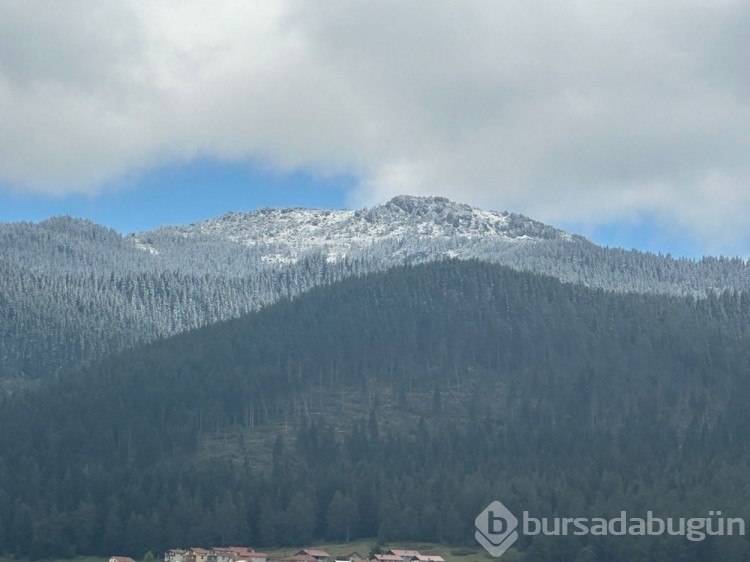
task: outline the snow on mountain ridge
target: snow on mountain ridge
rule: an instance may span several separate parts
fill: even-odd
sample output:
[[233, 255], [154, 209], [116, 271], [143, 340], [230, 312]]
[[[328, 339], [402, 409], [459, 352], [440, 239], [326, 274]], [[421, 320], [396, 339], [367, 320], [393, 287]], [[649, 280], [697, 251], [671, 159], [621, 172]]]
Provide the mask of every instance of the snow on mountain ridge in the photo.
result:
[[[271, 209], [267, 208], [247, 213], [232, 212], [217, 218], [185, 226], [164, 227], [154, 232], [175, 234], [187, 238], [204, 235], [256, 247], [268, 246], [274, 249], [263, 257], [267, 262], [289, 262], [310, 251], [323, 251], [331, 262], [388, 239], [488, 239], [511, 243], [528, 243], [543, 239], [569, 239], [571, 235], [520, 215], [491, 211], [486, 211], [440, 197], [397, 196], [382, 205], [355, 211], [296, 208]], [[135, 235], [134, 241], [139, 248], [154, 252], [159, 251], [148, 244], [149, 233]]]

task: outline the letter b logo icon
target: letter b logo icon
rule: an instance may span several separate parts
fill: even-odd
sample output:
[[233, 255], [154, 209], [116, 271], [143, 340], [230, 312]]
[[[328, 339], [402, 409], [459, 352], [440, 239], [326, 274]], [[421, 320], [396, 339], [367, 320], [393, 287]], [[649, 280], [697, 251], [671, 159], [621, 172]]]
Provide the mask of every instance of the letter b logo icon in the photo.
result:
[[503, 517], [495, 515], [497, 514], [493, 511], [487, 511], [488, 523], [488, 534], [493, 536], [497, 536], [504, 535], [507, 531], [508, 525], [507, 520]]
[[505, 553], [519, 538], [516, 529], [518, 525], [518, 520], [501, 502], [495, 501], [480, 514], [475, 521], [476, 529], [475, 538], [492, 556], [498, 557]]

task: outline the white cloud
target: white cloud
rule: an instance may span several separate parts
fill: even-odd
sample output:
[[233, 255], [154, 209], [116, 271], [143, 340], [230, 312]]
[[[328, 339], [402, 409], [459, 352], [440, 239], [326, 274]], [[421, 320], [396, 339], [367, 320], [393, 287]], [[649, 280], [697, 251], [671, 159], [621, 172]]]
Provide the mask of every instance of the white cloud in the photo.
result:
[[750, 228], [742, 210], [750, 207], [750, 80], [746, 53], [750, 51], [750, 5], [740, 0], [664, 0], [660, 1], [524, 0], [454, 2], [334, 0], [326, 2], [163, 1], [86, 0], [73, 9], [61, 2], [14, 0], [0, 8], [0, 178], [17, 189], [47, 193], [98, 192], [104, 185], [159, 164], [196, 158], [251, 159], [285, 170], [305, 168], [323, 173], [346, 172], [360, 179], [352, 203], [373, 203], [399, 193], [435, 193], [481, 205], [524, 212], [543, 220], [598, 224], [649, 213], [703, 237], [706, 247], [748, 248]]

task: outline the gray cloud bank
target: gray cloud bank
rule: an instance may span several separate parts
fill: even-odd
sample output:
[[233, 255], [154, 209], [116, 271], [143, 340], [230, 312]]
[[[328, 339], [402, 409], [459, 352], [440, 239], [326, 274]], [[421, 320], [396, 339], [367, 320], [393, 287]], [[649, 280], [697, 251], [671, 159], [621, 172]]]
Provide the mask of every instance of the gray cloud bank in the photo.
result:
[[649, 213], [671, 228], [689, 230], [707, 250], [718, 247], [750, 250], [750, 76], [750, 3], [738, 0], [635, 0], [620, 2], [595, 0], [409, 1], [246, 2], [93, 0], [75, 2], [8, 0], [0, 8], [0, 179], [13, 189], [53, 194], [96, 193], [103, 185], [138, 175], [151, 167], [203, 157], [231, 160], [249, 159], [280, 170], [306, 169], [321, 174], [352, 174], [358, 181], [350, 203], [369, 204], [399, 193], [440, 194], [479, 205], [521, 211], [543, 220], [595, 225]]

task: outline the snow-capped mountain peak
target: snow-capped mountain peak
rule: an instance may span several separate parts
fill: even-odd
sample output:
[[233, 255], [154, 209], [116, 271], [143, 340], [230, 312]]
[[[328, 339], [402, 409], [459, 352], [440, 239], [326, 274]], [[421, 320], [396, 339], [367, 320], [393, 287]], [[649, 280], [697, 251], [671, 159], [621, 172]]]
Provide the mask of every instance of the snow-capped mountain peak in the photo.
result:
[[[530, 243], [543, 239], [560, 239], [571, 238], [568, 234], [523, 216], [504, 212], [486, 211], [440, 197], [397, 196], [382, 205], [355, 211], [294, 208], [274, 209], [267, 208], [247, 213], [232, 212], [217, 218], [185, 226], [157, 228], [157, 233], [178, 235], [187, 238], [205, 236], [240, 243], [246, 246], [268, 249], [263, 261], [289, 262], [310, 251], [323, 252], [329, 261], [334, 261], [357, 253], [378, 243], [408, 239], [412, 243], [423, 239], [467, 242], [480, 240], [513, 243]], [[149, 233], [134, 236], [136, 247], [155, 253], [159, 250], [148, 243]], [[459, 255], [460, 247], [445, 250], [445, 255]]]

